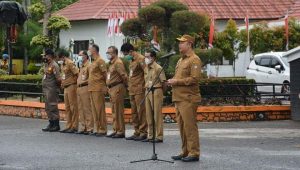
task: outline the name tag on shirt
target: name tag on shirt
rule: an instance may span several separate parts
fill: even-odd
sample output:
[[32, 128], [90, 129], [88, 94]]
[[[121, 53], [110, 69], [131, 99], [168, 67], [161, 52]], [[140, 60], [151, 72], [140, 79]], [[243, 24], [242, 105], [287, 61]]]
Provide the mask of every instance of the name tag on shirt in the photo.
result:
[[63, 74], [62, 77], [63, 80], [65, 80], [65, 74]]
[[129, 76], [132, 77], [133, 73], [133, 70], [130, 70], [130, 72]]
[[151, 87], [153, 82], [152, 81], [148, 81], [148, 87]]
[[110, 73], [107, 74], [107, 79], [110, 80]]
[[43, 78], [45, 81], [46, 77], [46, 74], [44, 74]]
[[81, 80], [86, 80], [86, 76], [84, 75], [83, 74], [81, 78], [83, 79]]

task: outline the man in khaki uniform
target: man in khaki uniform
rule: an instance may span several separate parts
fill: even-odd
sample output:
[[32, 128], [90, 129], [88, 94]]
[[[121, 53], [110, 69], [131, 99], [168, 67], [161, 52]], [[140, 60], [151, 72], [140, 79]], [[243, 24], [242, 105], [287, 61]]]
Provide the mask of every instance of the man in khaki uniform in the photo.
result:
[[[164, 71], [160, 72], [162, 71], [162, 67], [156, 63], [156, 52], [154, 51], [149, 50], [145, 52], [145, 64], [147, 65], [144, 71], [146, 93], [154, 83], [153, 89], [154, 87], [154, 102], [151, 100], [153, 100], [152, 95], [152, 91], [150, 92], [146, 98], [145, 105], [146, 103], [146, 112], [148, 128], [148, 139], [143, 140], [143, 142], [153, 142], [153, 116], [154, 116], [155, 130], [154, 142], [158, 143], [163, 142], [163, 118], [162, 114], [163, 96], [163, 86], [164, 82], [166, 79]], [[160, 77], [159, 78], [155, 83], [155, 81], [158, 76]], [[154, 110], [154, 115], [153, 114], [152, 110], [153, 112]], [[161, 72], [160, 76], [159, 74]]]
[[61, 66], [62, 74], [62, 88], [64, 88], [64, 95], [65, 111], [67, 119], [66, 125], [65, 129], [60, 132], [64, 133], [73, 133], [77, 132], [78, 128], [78, 115], [77, 94], [76, 92], [77, 88], [77, 79], [79, 71], [72, 60], [70, 59], [69, 58], [69, 53], [64, 50], [60, 50], [58, 54], [59, 60], [63, 62]]
[[77, 99], [78, 103], [79, 121], [79, 128], [77, 134], [87, 134], [92, 133], [94, 125], [93, 122], [93, 118], [91, 108], [91, 103], [90, 96], [88, 90], [88, 81], [89, 75], [88, 68], [90, 64], [89, 63], [89, 57], [87, 53], [87, 51], [80, 51], [79, 54], [80, 61], [79, 64], [80, 70], [79, 75], [77, 81]]
[[94, 61], [92, 63], [89, 67], [88, 92], [89, 90], [90, 94], [91, 104], [93, 118], [94, 120], [94, 129], [93, 127], [94, 133], [90, 135], [94, 135], [99, 137], [106, 136], [107, 130], [107, 124], [105, 108], [105, 94], [107, 93], [106, 80], [107, 74], [107, 70], [105, 62], [101, 57], [99, 54], [99, 46], [98, 46], [94, 44], [89, 49], [90, 52]]
[[125, 138], [128, 140], [134, 140], [139, 141], [143, 140], [147, 138], [147, 126], [145, 108], [145, 103], [141, 101], [144, 99], [145, 95], [145, 91], [144, 86], [145, 88], [144, 71], [145, 65], [144, 60], [144, 56], [143, 56], [135, 51], [134, 52], [134, 48], [130, 43], [126, 43], [122, 45], [121, 50], [124, 55], [130, 61], [129, 70], [130, 68], [128, 87], [130, 99], [132, 114], [132, 123], [134, 127], [135, 131], [133, 135], [129, 137]]
[[58, 65], [54, 60], [54, 52], [49, 49], [45, 51], [45, 55], [43, 59], [44, 63], [45, 63], [44, 70], [44, 74], [42, 82], [43, 91], [45, 99], [45, 110], [47, 114], [49, 121], [49, 125], [45, 128], [41, 130], [46, 131], [52, 132], [61, 130], [60, 129], [59, 122], [59, 115], [58, 104], [60, 87], [61, 79], [60, 74], [60, 70]]
[[194, 38], [189, 35], [184, 35], [176, 40], [180, 41], [179, 42], [179, 50], [181, 54], [181, 57], [178, 62], [175, 70], [175, 74], [173, 78], [168, 80], [168, 84], [172, 86], [172, 99], [175, 104], [176, 112], [177, 122], [179, 126], [182, 143], [182, 152], [178, 155], [172, 157], [172, 159], [177, 160], [181, 160], [187, 162], [199, 161], [199, 156], [200, 152], [199, 145], [199, 136], [196, 117], [197, 113], [197, 103], [201, 100], [199, 88], [199, 84], [201, 69], [201, 61], [197, 55], [194, 52], [192, 47], [194, 42]]
[[108, 73], [106, 82], [109, 89], [110, 100], [112, 105], [113, 125], [113, 131], [114, 132], [109, 135], [107, 135], [107, 137], [118, 138], [124, 138], [125, 136], [124, 110], [124, 97], [126, 92], [126, 88], [128, 79], [126, 71], [123, 63], [121, 59], [118, 58], [118, 49], [114, 46], [110, 46], [107, 51], [106, 53], [108, 61], [110, 59]]

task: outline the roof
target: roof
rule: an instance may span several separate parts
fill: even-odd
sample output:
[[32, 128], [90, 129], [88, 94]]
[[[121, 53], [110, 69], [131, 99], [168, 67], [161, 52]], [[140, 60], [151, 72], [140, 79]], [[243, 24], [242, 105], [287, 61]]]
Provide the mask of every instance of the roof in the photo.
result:
[[288, 15], [293, 17], [300, 18], [300, 0], [295, 0], [295, 1], [292, 7], [290, 8], [288, 13], [290, 13]]
[[[250, 19], [277, 19], [282, 17], [286, 12], [295, 2], [300, 0], [179, 0], [188, 6], [190, 10], [197, 12], [205, 12], [210, 14], [213, 13], [216, 19], [244, 19], [247, 13]], [[74, 21], [100, 19], [108, 19], [109, 15], [114, 12], [136, 12], [138, 9], [138, 0], [80, 0], [55, 13], [67, 17], [70, 21]], [[142, 0], [142, 6], [146, 6], [158, 0]], [[299, 7], [300, 9], [300, 5], [298, 2]]]
[[286, 52], [284, 56], [288, 57], [288, 62], [291, 62], [300, 58], [300, 46], [297, 47]]

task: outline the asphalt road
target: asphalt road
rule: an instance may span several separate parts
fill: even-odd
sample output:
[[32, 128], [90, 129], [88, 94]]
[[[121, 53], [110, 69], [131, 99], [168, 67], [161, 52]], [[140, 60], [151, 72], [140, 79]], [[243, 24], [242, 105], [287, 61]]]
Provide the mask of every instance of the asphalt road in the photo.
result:
[[[68, 169], [72, 170], [99, 169], [114, 169], [118, 170], [123, 169], [135, 170], [146, 169], [173, 169], [204, 170], [208, 169], [227, 170], [275, 170], [279, 169], [290, 170], [300, 170], [300, 122], [288, 121], [248, 122], [214, 123], [199, 123], [200, 134], [201, 138], [201, 156], [199, 162], [189, 163], [178, 161], [172, 164], [168, 163], [153, 161], [132, 164], [130, 161], [150, 158], [152, 154], [152, 144], [146, 143], [101, 137], [86, 136], [82, 135], [42, 132], [41, 130], [48, 122], [44, 120], [30, 119], [23, 118], [0, 116], [0, 170], [4, 170], [27, 169], [32, 170], [39, 169]], [[165, 124], [165, 134], [164, 143], [157, 145], [158, 158], [163, 159], [170, 160], [170, 156], [179, 153], [181, 143], [178, 130], [176, 124]], [[133, 132], [129, 124], [126, 132], [128, 137]]]

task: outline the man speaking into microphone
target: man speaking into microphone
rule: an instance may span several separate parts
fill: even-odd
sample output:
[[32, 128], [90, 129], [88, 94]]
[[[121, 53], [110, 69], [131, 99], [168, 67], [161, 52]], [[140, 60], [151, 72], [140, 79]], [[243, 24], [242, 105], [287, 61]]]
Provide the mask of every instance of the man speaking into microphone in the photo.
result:
[[176, 112], [176, 117], [180, 132], [182, 143], [182, 150], [180, 154], [175, 156], [170, 157], [174, 160], [181, 160], [185, 162], [190, 162], [199, 161], [200, 150], [199, 147], [199, 136], [196, 117], [197, 113], [197, 109], [198, 103], [201, 100], [199, 88], [199, 84], [201, 69], [201, 61], [199, 57], [195, 54], [193, 50], [193, 46], [195, 39], [189, 35], [184, 35], [176, 39], [179, 41], [179, 49], [181, 56], [176, 66], [174, 78], [167, 80], [168, 85], [172, 86], [172, 100], [175, 104]]

